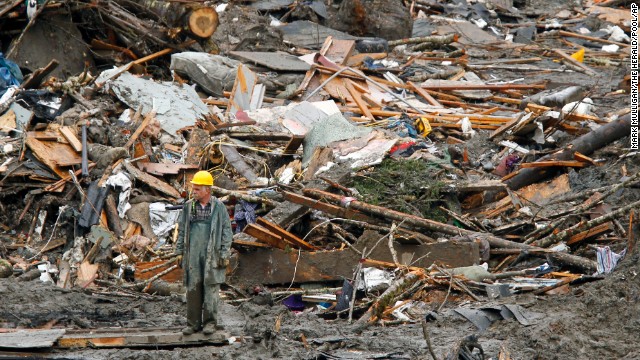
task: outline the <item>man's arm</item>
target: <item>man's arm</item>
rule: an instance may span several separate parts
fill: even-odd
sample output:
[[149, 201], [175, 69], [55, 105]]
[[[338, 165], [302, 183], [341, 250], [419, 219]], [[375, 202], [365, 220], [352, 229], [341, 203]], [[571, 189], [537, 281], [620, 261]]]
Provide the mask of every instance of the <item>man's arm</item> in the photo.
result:
[[222, 217], [220, 226], [222, 227], [222, 236], [220, 246], [220, 257], [224, 259], [228, 259], [230, 255], [230, 248], [232, 243], [233, 235], [231, 224], [227, 210], [223, 203], [219, 201], [219, 205], [222, 210], [221, 218]]
[[186, 217], [188, 203], [183, 206], [181, 213], [178, 231], [178, 236], [176, 245], [175, 254], [180, 255], [182, 255], [184, 251], [184, 239], [186, 232], [185, 233]]

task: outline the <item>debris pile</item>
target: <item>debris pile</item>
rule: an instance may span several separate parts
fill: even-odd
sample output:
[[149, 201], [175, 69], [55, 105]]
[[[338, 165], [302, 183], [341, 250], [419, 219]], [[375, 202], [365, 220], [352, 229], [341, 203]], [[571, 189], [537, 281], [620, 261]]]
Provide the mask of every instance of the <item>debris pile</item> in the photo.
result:
[[[459, 2], [403, 1], [281, 2], [259, 1], [209, 5], [205, 2], [182, 2], [103, 0], [6, 2], [0, 9], [5, 34], [16, 32], [0, 62], [0, 144], [0, 277], [42, 281], [64, 289], [80, 288], [90, 292], [128, 297], [181, 293], [182, 271], [173, 257], [181, 204], [189, 198], [190, 180], [198, 170], [209, 170], [216, 180], [212, 191], [226, 204], [235, 232], [225, 298], [230, 304], [279, 302], [293, 311], [312, 312], [322, 319], [355, 321], [360, 332], [370, 325], [421, 324], [429, 344], [427, 321], [435, 321], [447, 306], [483, 331], [501, 316], [528, 326], [536, 315], [508, 302], [489, 311], [479, 304], [526, 293], [538, 295], [570, 293], [570, 286], [603, 279], [636, 250], [640, 178], [639, 153], [630, 148], [631, 117], [628, 93], [634, 84], [621, 65], [628, 63], [631, 49], [629, 9], [592, 5], [547, 16], [516, 1]], [[475, 359], [484, 352], [477, 338], [462, 338], [447, 358]], [[61, 44], [48, 55], [35, 51], [45, 41]]]

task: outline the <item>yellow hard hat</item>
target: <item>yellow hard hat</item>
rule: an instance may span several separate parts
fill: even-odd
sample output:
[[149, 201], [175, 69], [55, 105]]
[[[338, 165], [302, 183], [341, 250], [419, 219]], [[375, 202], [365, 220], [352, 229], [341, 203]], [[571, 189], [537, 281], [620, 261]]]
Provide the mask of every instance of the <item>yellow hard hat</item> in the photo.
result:
[[194, 176], [191, 181], [192, 184], [197, 185], [213, 186], [213, 178], [211, 174], [207, 171], [198, 171]]

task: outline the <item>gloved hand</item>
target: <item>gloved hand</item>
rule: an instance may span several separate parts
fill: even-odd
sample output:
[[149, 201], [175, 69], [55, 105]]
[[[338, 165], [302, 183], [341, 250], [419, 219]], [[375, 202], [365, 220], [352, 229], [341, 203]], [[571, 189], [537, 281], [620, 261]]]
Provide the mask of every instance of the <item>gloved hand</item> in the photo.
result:
[[230, 263], [228, 258], [220, 258], [218, 261], [218, 267], [222, 267], [226, 268], [229, 264]]

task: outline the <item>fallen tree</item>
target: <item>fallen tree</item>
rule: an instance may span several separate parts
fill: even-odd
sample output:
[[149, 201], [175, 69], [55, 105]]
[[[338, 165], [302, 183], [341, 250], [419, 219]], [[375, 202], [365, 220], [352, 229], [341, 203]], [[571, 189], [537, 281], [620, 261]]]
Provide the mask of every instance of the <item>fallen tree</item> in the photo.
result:
[[[584, 135], [574, 140], [563, 150], [540, 158], [535, 162], [546, 161], [562, 161], [573, 160], [576, 152], [586, 155], [588, 155], [610, 143], [630, 134], [631, 116], [628, 114], [622, 117]], [[520, 169], [519, 173], [506, 181], [507, 186], [512, 190], [516, 190], [528, 185], [535, 183], [555, 173], [554, 169], [550, 167], [534, 167]]]

